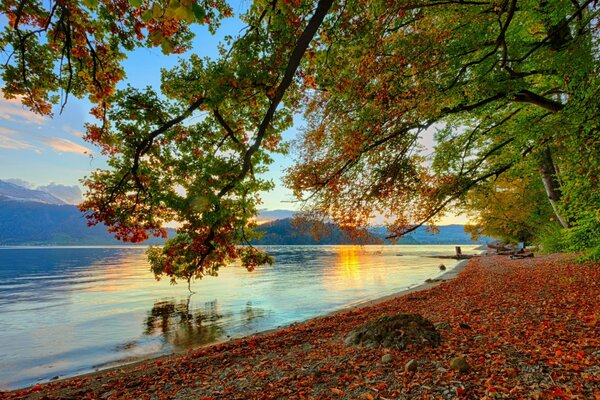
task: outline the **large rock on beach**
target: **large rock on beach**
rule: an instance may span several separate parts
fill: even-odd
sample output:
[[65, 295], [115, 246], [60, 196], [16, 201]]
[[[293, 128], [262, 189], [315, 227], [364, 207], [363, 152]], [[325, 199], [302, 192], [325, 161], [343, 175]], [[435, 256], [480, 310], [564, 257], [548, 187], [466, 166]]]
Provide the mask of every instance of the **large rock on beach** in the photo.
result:
[[454, 370], [456, 370], [460, 372], [467, 372], [470, 370], [470, 366], [467, 361], [464, 357], [454, 357], [450, 362], [450, 368]]
[[347, 335], [345, 339], [345, 344], [350, 345], [363, 345], [369, 347], [386, 347], [400, 349], [404, 349], [410, 345], [422, 345], [435, 346], [439, 344], [441, 339], [432, 322], [418, 314], [400, 314], [393, 316], [385, 316], [369, 322], [356, 328]]

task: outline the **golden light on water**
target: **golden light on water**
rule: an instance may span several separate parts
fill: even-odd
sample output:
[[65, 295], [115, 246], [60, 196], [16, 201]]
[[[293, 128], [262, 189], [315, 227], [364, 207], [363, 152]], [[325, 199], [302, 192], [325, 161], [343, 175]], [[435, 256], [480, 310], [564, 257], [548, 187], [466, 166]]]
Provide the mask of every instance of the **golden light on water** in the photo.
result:
[[360, 273], [359, 256], [360, 248], [357, 246], [344, 246], [340, 248], [338, 261], [336, 269], [340, 271], [339, 275], [345, 278], [350, 279], [360, 279], [361, 274]]

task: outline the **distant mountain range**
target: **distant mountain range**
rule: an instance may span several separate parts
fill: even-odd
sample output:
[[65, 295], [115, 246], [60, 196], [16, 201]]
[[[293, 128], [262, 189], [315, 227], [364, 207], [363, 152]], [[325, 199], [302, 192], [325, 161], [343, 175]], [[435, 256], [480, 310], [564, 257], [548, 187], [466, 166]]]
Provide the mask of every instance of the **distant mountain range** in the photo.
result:
[[46, 204], [62, 205], [66, 204], [64, 201], [49, 193], [39, 190], [26, 188], [15, 184], [0, 180], [0, 200], [6, 200], [23, 201], [36, 202]]
[[[0, 180], [0, 246], [33, 245], [118, 245], [123, 243], [116, 240], [103, 225], [88, 227], [84, 216], [76, 206], [70, 205], [50, 194], [39, 190], [30, 189]], [[332, 224], [324, 224], [321, 230], [322, 236], [318, 240], [311, 234], [297, 229], [292, 220], [293, 211], [285, 210], [261, 210], [258, 221], [268, 221], [259, 226], [258, 230], [264, 232], [264, 237], [253, 243], [263, 245], [278, 245], [347, 244], [356, 243], [345, 236], [339, 228]], [[474, 243], [465, 232], [462, 225], [439, 226], [440, 233], [435, 235], [421, 228], [401, 239], [398, 244], [465, 244]], [[371, 231], [374, 240], [380, 241], [386, 236], [385, 227], [374, 227]], [[160, 244], [163, 240], [152, 237], [146, 244]], [[169, 236], [174, 235], [174, 230], [169, 229]]]
[[[262, 245], [284, 245], [288, 244], [301, 245], [328, 244], [383, 243], [391, 243], [384, 239], [387, 235], [386, 227], [374, 227], [370, 229], [370, 237], [359, 241], [349, 239], [338, 227], [332, 224], [325, 224], [320, 230], [324, 235], [318, 240], [309, 232], [305, 229], [297, 229], [291, 217], [268, 222], [259, 226], [257, 230], [263, 232], [264, 236], [259, 240], [254, 241], [253, 244]], [[425, 227], [421, 227], [397, 241], [396, 244], [478, 244], [492, 240], [488, 238], [482, 238], [478, 241], [473, 241], [465, 231], [463, 225], [447, 225], [438, 227], [439, 233], [435, 234], [428, 231]]]

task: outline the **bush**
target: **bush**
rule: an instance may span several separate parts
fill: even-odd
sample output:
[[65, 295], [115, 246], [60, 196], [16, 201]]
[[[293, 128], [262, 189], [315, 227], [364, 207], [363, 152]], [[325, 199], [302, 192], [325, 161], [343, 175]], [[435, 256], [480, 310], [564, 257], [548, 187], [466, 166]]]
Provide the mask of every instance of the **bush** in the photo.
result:
[[572, 252], [583, 253], [578, 259], [582, 261], [589, 260], [600, 260], [600, 223], [594, 215], [593, 212], [589, 212], [585, 217], [580, 219], [577, 224], [568, 229], [563, 229], [557, 226], [547, 226], [539, 235], [536, 239], [535, 243], [543, 253], [568, 252]]

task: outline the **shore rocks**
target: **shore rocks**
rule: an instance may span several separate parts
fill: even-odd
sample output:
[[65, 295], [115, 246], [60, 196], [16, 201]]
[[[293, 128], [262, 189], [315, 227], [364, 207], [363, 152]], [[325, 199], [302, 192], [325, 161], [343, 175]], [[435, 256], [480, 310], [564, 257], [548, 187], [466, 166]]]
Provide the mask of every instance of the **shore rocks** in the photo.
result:
[[449, 323], [445, 321], [443, 322], [439, 322], [434, 324], [435, 329], [438, 330], [448, 330], [451, 328]]
[[346, 345], [363, 345], [369, 347], [377, 347], [381, 346], [399, 349], [405, 349], [409, 344], [435, 346], [439, 344], [441, 339], [432, 322], [417, 314], [399, 314], [394, 316], [387, 316], [376, 319], [356, 328], [347, 335], [344, 341]]
[[450, 368], [454, 370], [456, 370], [460, 372], [466, 372], [470, 370], [470, 367], [467, 361], [464, 357], [454, 357], [450, 362]]
[[416, 360], [413, 359], [411, 360], [405, 364], [404, 370], [407, 372], [414, 372], [417, 370], [418, 366], [418, 364]]
[[440, 263], [439, 268], [441, 271], [445, 271], [446, 270], [446, 266], [443, 264], [441, 264]]

